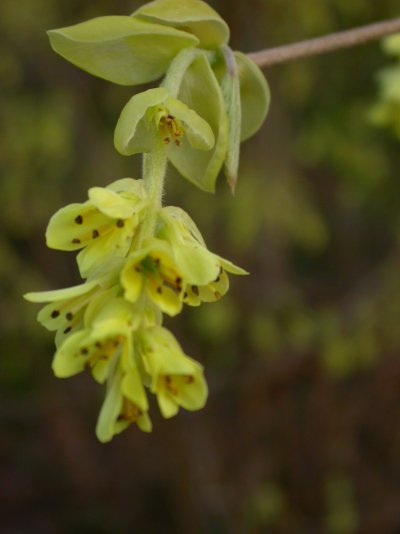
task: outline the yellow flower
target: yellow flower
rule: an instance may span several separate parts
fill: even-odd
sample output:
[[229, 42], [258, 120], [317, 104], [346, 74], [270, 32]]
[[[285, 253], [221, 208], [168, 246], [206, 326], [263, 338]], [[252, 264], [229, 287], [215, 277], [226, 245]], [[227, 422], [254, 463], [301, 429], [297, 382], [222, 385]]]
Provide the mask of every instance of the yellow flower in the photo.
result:
[[163, 241], [154, 239], [149, 241], [147, 246], [131, 255], [126, 263], [121, 275], [121, 283], [125, 290], [125, 298], [132, 302], [137, 302], [143, 291], [163, 312], [173, 316], [180, 312], [182, 307], [182, 290], [183, 276], [175, 262], [170, 247]]
[[62, 378], [69, 377], [89, 368], [96, 381], [102, 383], [108, 378], [110, 371], [118, 360], [125, 371], [134, 365], [134, 358], [132, 333], [142, 322], [141, 310], [137, 310], [128, 302], [121, 298], [112, 298], [107, 304], [101, 303], [95, 303], [95, 309], [90, 309], [85, 318], [85, 328], [69, 336], [56, 352], [52, 365], [55, 375]]
[[205, 405], [208, 393], [208, 389], [203, 374], [203, 367], [197, 362], [184, 354], [180, 346], [172, 334], [166, 329], [160, 326], [139, 330], [137, 336], [138, 351], [141, 357], [144, 371], [148, 377], [150, 390], [157, 395], [158, 402], [162, 415], [166, 418], [174, 416], [178, 411], [180, 406], [190, 411], [201, 409]]
[[[192, 277], [186, 277], [183, 289], [183, 302], [192, 306], [197, 306], [204, 302], [212, 302], [220, 299], [229, 290], [229, 279], [227, 273], [238, 275], [244, 275], [248, 273], [231, 262], [213, 253], [208, 250], [200, 232], [194, 222], [186, 212], [180, 208], [172, 206], [168, 206], [161, 209], [158, 236], [169, 243], [178, 264], [185, 267], [185, 270], [192, 273]], [[214, 270], [200, 272], [206, 265], [213, 265]]]
[[108, 263], [123, 257], [128, 253], [147, 204], [146, 194], [141, 180], [127, 178], [114, 182], [105, 188], [94, 187], [89, 190], [89, 200], [83, 203], [71, 204], [61, 209], [54, 214], [49, 223], [46, 234], [47, 245], [51, 248], [70, 251], [82, 249], [77, 258], [80, 271], [83, 277], [92, 276], [99, 273], [99, 269], [106, 269]]

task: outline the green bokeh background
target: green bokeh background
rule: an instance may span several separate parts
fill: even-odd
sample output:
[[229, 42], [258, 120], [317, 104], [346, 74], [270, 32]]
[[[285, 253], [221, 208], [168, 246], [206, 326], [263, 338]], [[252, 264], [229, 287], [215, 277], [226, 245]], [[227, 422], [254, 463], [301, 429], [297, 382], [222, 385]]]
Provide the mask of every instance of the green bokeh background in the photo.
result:
[[[98, 444], [93, 432], [103, 392], [87, 375], [59, 381], [51, 373], [53, 337], [35, 322], [36, 307], [21, 300], [24, 292], [72, 285], [79, 282], [73, 255], [45, 249], [44, 232], [50, 215], [66, 203], [83, 200], [89, 187], [140, 174], [140, 158], [123, 158], [114, 151], [111, 137], [118, 114], [134, 91], [90, 77], [53, 54], [44, 31], [105, 14], [130, 14], [141, 1], [71, 0], [2, 0], [0, 7], [0, 199], [0, 285], [1, 347], [0, 370], [0, 491], [1, 531], [7, 533], [215, 533], [394, 534], [400, 532], [400, 253], [400, 218], [399, 143], [387, 132], [373, 128], [367, 116], [377, 94], [376, 72], [392, 60], [382, 53], [378, 43], [270, 68], [266, 73], [271, 86], [273, 102], [268, 120], [260, 132], [243, 146], [238, 187], [234, 199], [221, 178], [215, 197], [198, 191], [171, 170], [168, 174], [166, 202], [184, 207], [197, 222], [210, 248], [251, 271], [251, 277], [231, 279], [231, 292], [219, 303], [189, 310], [167, 323], [188, 353], [204, 363], [211, 394], [206, 408], [198, 413], [182, 413], [166, 422], [152, 405], [154, 432], [146, 436], [133, 427], [106, 446]], [[246, 52], [308, 38], [400, 15], [398, 0], [251, 0], [222, 0], [211, 2], [232, 28], [232, 47]]]

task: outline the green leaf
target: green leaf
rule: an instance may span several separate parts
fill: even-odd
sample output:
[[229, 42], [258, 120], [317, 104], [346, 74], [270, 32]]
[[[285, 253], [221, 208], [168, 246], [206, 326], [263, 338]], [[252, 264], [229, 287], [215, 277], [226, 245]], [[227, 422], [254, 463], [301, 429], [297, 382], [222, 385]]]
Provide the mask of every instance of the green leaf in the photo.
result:
[[270, 103], [270, 92], [269, 87], [264, 75], [255, 63], [244, 54], [240, 52], [234, 52], [237, 63], [240, 85], [240, 91], [242, 114], [241, 137], [241, 141], [246, 140], [256, 133], [263, 123], [267, 115]]
[[149, 23], [127, 16], [108, 16], [96, 18], [70, 27], [52, 30], [48, 32], [52, 48], [63, 57], [75, 65], [92, 74], [121, 85], [135, 85], [149, 82], [162, 76], [175, 56], [183, 48], [196, 46], [199, 41], [194, 35], [162, 25]]
[[216, 180], [226, 156], [227, 147], [228, 127], [223, 96], [217, 80], [204, 54], [200, 54], [193, 62], [186, 71], [179, 89], [178, 98], [196, 112], [211, 126], [215, 139], [215, 144], [212, 150], [205, 152], [196, 150], [184, 139], [181, 147], [171, 147], [169, 158], [178, 171], [186, 178], [204, 191], [214, 192]]
[[199, 38], [201, 48], [213, 48], [227, 43], [229, 39], [229, 29], [223, 18], [207, 4], [199, 0], [157, 0], [144, 5], [131, 15], [152, 22], [183, 29], [195, 35]]

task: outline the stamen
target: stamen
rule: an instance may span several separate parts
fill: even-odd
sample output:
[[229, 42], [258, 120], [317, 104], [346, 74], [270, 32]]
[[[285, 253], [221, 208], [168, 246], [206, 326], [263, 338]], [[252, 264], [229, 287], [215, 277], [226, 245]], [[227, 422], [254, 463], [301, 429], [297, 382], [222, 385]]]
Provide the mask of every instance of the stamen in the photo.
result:
[[81, 223], [82, 225], [83, 220], [82, 215], [78, 215], [75, 219], [75, 223], [80, 225]]
[[167, 137], [163, 139], [164, 144], [168, 144], [170, 143], [170, 139], [171, 138]]
[[186, 375], [188, 376], [184, 376], [184, 379], [185, 383], [190, 384], [192, 384], [194, 381], [194, 377], [190, 375]]
[[216, 299], [220, 299], [221, 298], [221, 294], [217, 291], [216, 292], [215, 290], [214, 295]]
[[99, 237], [99, 231], [96, 229], [94, 229], [92, 233], [92, 238], [94, 239], [98, 237]]
[[118, 219], [116, 223], [116, 225], [119, 229], [120, 228], [124, 227], [124, 223], [125, 224], [123, 220], [122, 219]]
[[66, 312], [66, 318], [69, 322], [70, 321], [73, 319], [73, 315], [72, 312], [68, 312], [67, 314]]
[[72, 241], [73, 244], [80, 244], [81, 242], [81, 240], [77, 238], [74, 238]]
[[57, 310], [53, 310], [51, 314], [51, 318], [57, 318], [60, 314], [61, 313]]
[[63, 333], [66, 334], [67, 334], [71, 331], [72, 327], [70, 326], [66, 328]]
[[87, 355], [89, 352], [87, 348], [85, 347], [81, 349], [80, 352], [82, 355]]

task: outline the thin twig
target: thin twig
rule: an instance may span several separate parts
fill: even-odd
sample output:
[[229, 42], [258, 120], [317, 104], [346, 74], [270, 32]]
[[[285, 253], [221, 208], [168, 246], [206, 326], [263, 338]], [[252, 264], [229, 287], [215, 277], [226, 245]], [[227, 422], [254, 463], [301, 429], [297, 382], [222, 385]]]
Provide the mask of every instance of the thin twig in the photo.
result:
[[346, 48], [366, 43], [400, 31], [400, 18], [394, 19], [372, 24], [365, 26], [312, 39], [296, 43], [268, 49], [248, 54], [251, 59], [260, 67], [265, 67], [305, 57], [334, 51], [342, 48]]

